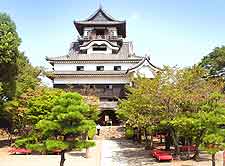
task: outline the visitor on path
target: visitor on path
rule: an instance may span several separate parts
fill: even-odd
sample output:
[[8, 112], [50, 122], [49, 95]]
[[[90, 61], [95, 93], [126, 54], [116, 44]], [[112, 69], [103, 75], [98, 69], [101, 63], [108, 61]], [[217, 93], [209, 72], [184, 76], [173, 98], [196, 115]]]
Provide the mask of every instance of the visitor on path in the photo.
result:
[[101, 125], [100, 127], [99, 123], [96, 127], [97, 131], [97, 134], [99, 137], [100, 133]]

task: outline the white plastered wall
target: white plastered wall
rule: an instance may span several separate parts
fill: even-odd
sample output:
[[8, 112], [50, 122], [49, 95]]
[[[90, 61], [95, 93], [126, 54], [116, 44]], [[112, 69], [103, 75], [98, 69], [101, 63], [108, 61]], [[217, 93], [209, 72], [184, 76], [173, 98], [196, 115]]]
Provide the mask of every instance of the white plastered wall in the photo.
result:
[[127, 77], [123, 76], [104, 76], [100, 77], [94, 76], [87, 76], [85, 77], [63, 77], [55, 78], [54, 80], [54, 84], [125, 84], [129, 83], [129, 81]]
[[152, 69], [148, 66], [143, 66], [141, 67], [135, 71], [136, 75], [135, 73], [136, 76], [138, 74], [147, 78], [154, 78], [154, 75]]
[[97, 64], [54, 64], [54, 70], [57, 71], [76, 71], [76, 67], [79, 66], [84, 66], [84, 70], [87, 71], [96, 71], [96, 66], [104, 66], [104, 70], [107, 71], [112, 71], [114, 70], [114, 66], [121, 66], [121, 70], [126, 70], [134, 65], [135, 64], [127, 63], [116, 63], [112, 64], [106, 63], [108, 64], [104, 63], [99, 63]]

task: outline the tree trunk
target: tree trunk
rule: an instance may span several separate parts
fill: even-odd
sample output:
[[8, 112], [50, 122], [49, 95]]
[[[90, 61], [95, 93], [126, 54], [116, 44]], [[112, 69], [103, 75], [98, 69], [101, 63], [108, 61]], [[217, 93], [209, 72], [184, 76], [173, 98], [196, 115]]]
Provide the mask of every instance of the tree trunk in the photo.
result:
[[212, 154], [212, 166], [216, 166], [215, 159], [215, 154]]
[[160, 133], [160, 143], [161, 145], [163, 141], [162, 140], [162, 135]]
[[185, 140], [187, 141], [188, 149], [187, 154], [187, 158], [189, 161], [190, 157], [190, 150], [191, 144], [189, 140], [190, 139]]
[[175, 154], [177, 157], [177, 159], [180, 159], [180, 150], [178, 146], [179, 146], [178, 142], [177, 137], [173, 128], [170, 128], [170, 131], [171, 135], [175, 148]]
[[[166, 150], [170, 150], [171, 142], [171, 138], [170, 134], [167, 134], [165, 137], [165, 148]], [[161, 138], [161, 135], [160, 136]]]
[[60, 166], [64, 166], [65, 158], [65, 152], [64, 149], [61, 153], [61, 155]]
[[141, 137], [142, 139], [141, 134], [141, 129], [139, 128], [138, 127], [137, 138], [138, 143], [141, 143], [142, 142]]
[[154, 148], [153, 145], [153, 135], [151, 133], [150, 138], [150, 149], [152, 150]]
[[144, 129], [145, 141], [145, 149], [148, 150], [150, 149], [150, 143], [148, 138], [148, 134], [146, 129]]
[[196, 161], [198, 161], [200, 158], [199, 153], [200, 155], [199, 146], [200, 145], [202, 141], [202, 137], [205, 131], [205, 129], [204, 129], [202, 130], [201, 130], [198, 136], [198, 140], [196, 142], [196, 150], [194, 156], [191, 158], [194, 159]]
[[200, 144], [196, 144], [196, 150], [194, 156], [192, 158], [193, 160], [198, 161], [200, 157], [199, 155], [200, 151], [199, 153], [199, 147], [198, 149], [199, 145]]

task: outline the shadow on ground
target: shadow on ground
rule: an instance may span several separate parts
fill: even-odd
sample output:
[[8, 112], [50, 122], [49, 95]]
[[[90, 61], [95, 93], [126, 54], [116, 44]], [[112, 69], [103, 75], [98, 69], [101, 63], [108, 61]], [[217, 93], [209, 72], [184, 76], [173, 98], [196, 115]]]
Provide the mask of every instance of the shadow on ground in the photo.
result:
[[85, 152], [69, 152], [68, 155], [75, 157], [86, 157], [86, 156]]
[[127, 161], [127, 163], [129, 166], [133, 166], [133, 165], [137, 166], [140, 165], [140, 166], [148, 164], [148, 165], [152, 163], [152, 164], [155, 163], [155, 159], [150, 155], [149, 150], [145, 150], [142, 145], [138, 144], [134, 144], [133, 141], [127, 140], [115, 140], [114, 138], [113, 142], [114, 141], [118, 144], [119, 148], [119, 150], [113, 152], [113, 160], [118, 162], [123, 161]]
[[192, 164], [199, 165], [197, 164], [202, 163], [201, 166], [202, 166], [202, 164], [210, 161], [209, 156], [209, 155], [205, 153], [201, 153], [199, 162], [195, 162], [190, 160], [182, 161], [170, 161], [160, 162], [156, 161], [156, 159], [151, 156], [150, 151], [151, 150], [145, 150], [142, 144], [135, 144], [133, 141], [129, 140], [121, 140], [115, 139], [111, 141], [113, 141], [119, 146], [118, 150], [114, 150], [112, 156], [113, 160], [119, 163], [125, 161], [130, 166], [148, 166], [152, 165], [156, 166], [170, 166], [176, 164], [172, 162], [182, 163], [184, 163], [180, 165], [185, 166], [190, 166], [190, 162], [192, 166]]

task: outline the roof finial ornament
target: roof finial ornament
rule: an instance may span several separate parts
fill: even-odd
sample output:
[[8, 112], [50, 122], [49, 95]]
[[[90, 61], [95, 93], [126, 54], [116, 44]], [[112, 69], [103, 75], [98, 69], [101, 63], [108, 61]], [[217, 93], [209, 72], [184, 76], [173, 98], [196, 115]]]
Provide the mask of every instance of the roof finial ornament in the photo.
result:
[[150, 49], [148, 49], [145, 54], [145, 58], [149, 60], [150, 60], [150, 55], [151, 57], [150, 52], [151, 52]]
[[98, 0], [99, 9], [102, 9], [102, 1], [100, 0]]

